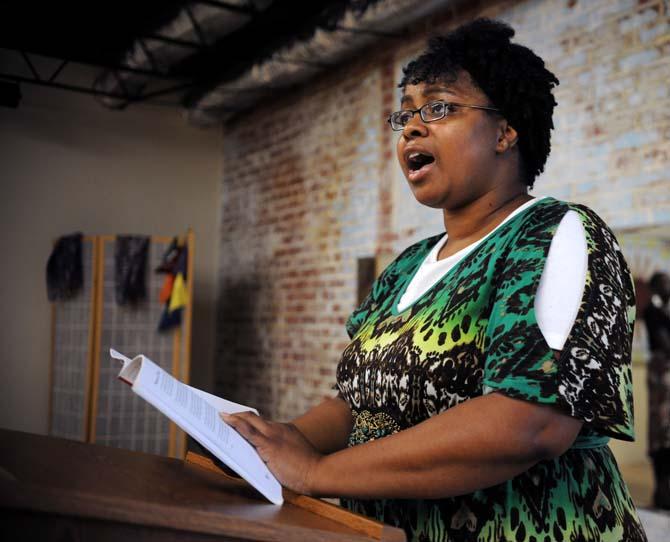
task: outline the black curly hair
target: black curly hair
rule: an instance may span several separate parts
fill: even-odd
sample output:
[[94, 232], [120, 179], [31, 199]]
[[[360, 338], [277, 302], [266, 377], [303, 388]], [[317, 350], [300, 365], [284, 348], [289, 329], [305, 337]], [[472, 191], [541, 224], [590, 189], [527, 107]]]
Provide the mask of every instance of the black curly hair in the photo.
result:
[[653, 273], [649, 280], [649, 286], [653, 293], [659, 293], [664, 289], [664, 284], [668, 277], [668, 273], [658, 271]]
[[550, 151], [550, 131], [553, 127], [552, 114], [556, 103], [551, 89], [560, 83], [555, 75], [546, 68], [543, 60], [528, 48], [510, 41], [515, 33], [514, 29], [502, 22], [484, 18], [480, 18], [457, 28], [448, 34], [431, 38], [425, 51], [403, 68], [403, 77], [399, 87], [434, 82], [454, 83], [462, 69], [469, 74], [474, 84], [479, 87], [517, 132], [521, 161], [521, 175], [524, 182], [532, 188], [536, 177], [542, 172]]

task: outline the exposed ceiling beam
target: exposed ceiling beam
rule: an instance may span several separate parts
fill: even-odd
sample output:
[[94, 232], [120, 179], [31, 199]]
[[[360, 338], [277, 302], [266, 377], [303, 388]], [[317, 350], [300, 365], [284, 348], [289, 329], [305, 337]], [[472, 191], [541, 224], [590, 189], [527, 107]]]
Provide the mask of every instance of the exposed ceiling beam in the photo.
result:
[[102, 96], [128, 101], [128, 97], [121, 94], [95, 90], [89, 87], [85, 87], [80, 85], [65, 84], [52, 81], [26, 77], [13, 74], [0, 72], [0, 80], [3, 79], [23, 83], [32, 84], [40, 86], [65, 90], [91, 95]]
[[[222, 37], [206, 51], [199, 55], [186, 58], [178, 63], [175, 67], [180, 72], [192, 73], [202, 83], [199, 88], [211, 87], [223, 81], [232, 80], [244, 73], [249, 67], [266, 59], [279, 48], [293, 41], [305, 40], [312, 36], [319, 24], [325, 24], [327, 17], [336, 17], [337, 13], [344, 12], [349, 2], [345, 0], [330, 0], [309, 2], [302, 6], [298, 18], [290, 0], [277, 0], [243, 27]], [[198, 100], [203, 91], [196, 91], [188, 94], [185, 100], [185, 106]], [[306, 59], [302, 63], [306, 65], [318, 65], [322, 68], [328, 67], [327, 63], [314, 59]]]
[[[301, 85], [322, 70], [311, 63], [315, 61], [331, 65], [345, 61], [361, 49], [369, 47], [382, 39], [403, 39], [409, 35], [411, 27], [432, 14], [454, 9], [456, 5], [466, 0], [377, 0], [356, 2], [352, 0], [341, 17], [332, 24], [319, 25], [312, 34], [275, 48], [267, 58], [247, 63], [246, 70], [232, 78], [221, 78], [215, 86], [200, 85], [186, 95], [184, 105], [189, 109], [189, 120], [201, 125], [228, 120], [231, 116], [215, 118], [208, 111], [217, 111], [216, 104], [232, 105], [242, 110], [252, 106], [258, 100], [246, 95], [226, 95], [226, 87], [256, 87], [264, 85], [283, 86], [286, 90]], [[303, 69], [294, 69], [286, 66], [292, 62], [305, 65]]]
[[[315, 0], [300, 3], [289, 0], [148, 0], [138, 3], [134, 0], [116, 0], [111, 4], [85, 4], [79, 7], [69, 3], [46, 3], [36, 17], [34, 6], [28, 2], [12, 0], [0, 4], [0, 47], [23, 53], [26, 66], [17, 73], [4, 76], [16, 81], [50, 83], [55, 87], [73, 90], [79, 85], [70, 85], [63, 81], [62, 72], [70, 62], [102, 68], [91, 89], [76, 88], [76, 91], [103, 97], [100, 102], [115, 108], [169, 94], [181, 95], [181, 104], [188, 109], [191, 121], [207, 123], [225, 119], [211, 116], [244, 110], [263, 97], [304, 84], [308, 79], [345, 61], [357, 52], [382, 40], [406, 39], [411, 26], [433, 13], [450, 9], [464, 0]], [[44, 56], [55, 60], [47, 75], [40, 74], [43, 65], [27, 54]], [[158, 79], [172, 82], [160, 89]]]
[[37, 2], [22, 0], [2, 0], [0, 4], [0, 47], [15, 50], [23, 50], [38, 54], [57, 57], [90, 64], [115, 64], [137, 37], [174, 19], [185, 0], [116, 0], [108, 2]]
[[146, 34], [138, 39], [145, 40], [151, 40], [158, 41], [166, 43], [200, 51], [201, 50], [205, 50], [207, 47], [200, 43], [156, 34]]
[[30, 54], [56, 61], [61, 62], [60, 70], [63, 69], [62, 63], [71, 63], [114, 71], [132, 73], [152, 78], [179, 81], [189, 80], [190, 78], [186, 76], [176, 74], [172, 74], [152, 69], [136, 68], [114, 63], [109, 63], [100, 61], [92, 62], [82, 61], [75, 58], [69, 58], [45, 54], [34, 51], [20, 49], [16, 49], [4, 47], [0, 47], [2, 49], [24, 55]]
[[257, 10], [253, 4], [253, 2], [247, 3], [247, 5], [241, 5], [235, 4], [221, 0], [195, 0], [191, 3], [198, 4], [202, 4], [214, 7], [216, 7], [233, 12], [242, 14], [253, 15], [257, 13]]

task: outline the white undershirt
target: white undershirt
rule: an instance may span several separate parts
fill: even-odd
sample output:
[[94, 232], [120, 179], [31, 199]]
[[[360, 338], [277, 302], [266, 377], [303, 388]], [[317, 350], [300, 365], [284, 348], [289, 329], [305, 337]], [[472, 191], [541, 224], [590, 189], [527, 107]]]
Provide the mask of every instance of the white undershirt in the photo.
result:
[[[562, 349], [577, 316], [585, 284], [588, 260], [588, 256], [585, 233], [578, 214], [570, 210], [563, 217], [553, 237], [535, 298], [534, 304], [537, 323], [548, 345], [555, 350]], [[531, 200], [520, 206], [507, 216], [504, 221], [484, 237], [446, 258], [437, 261], [437, 255], [448, 239], [447, 234], [439, 241], [427, 256], [398, 303], [397, 311], [402, 311], [411, 305], [425, 293], [453, 267], [506, 222], [542, 199]]]

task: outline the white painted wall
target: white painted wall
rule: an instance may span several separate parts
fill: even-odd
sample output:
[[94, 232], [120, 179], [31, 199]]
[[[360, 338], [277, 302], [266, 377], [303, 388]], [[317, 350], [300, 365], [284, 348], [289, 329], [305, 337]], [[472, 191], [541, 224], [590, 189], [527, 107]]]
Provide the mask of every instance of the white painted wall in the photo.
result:
[[18, 109], [0, 108], [0, 230], [2, 237], [0, 336], [0, 427], [45, 434], [48, 427], [48, 386], [50, 343], [50, 309], [46, 292], [45, 268], [55, 238], [78, 230], [88, 234], [141, 234], [174, 235], [192, 227], [196, 235], [192, 367], [191, 382], [200, 388], [213, 389], [213, 370], [216, 288], [216, 237], [221, 154], [221, 130], [190, 127], [177, 109], [164, 107], [134, 105], [123, 111], [108, 111], [87, 95], [22, 85], [23, 99]]

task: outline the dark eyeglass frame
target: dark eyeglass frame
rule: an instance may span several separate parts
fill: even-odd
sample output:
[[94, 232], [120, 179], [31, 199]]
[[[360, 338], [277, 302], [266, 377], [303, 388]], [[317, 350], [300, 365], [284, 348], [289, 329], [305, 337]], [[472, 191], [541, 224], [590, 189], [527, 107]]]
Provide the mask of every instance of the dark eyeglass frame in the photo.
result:
[[[458, 102], [450, 102], [443, 100], [435, 100], [425, 104], [421, 107], [417, 109], [406, 109], [395, 111], [388, 117], [387, 121], [394, 131], [402, 131], [416, 113], [419, 113], [421, 120], [425, 123], [433, 122], [448, 117], [450, 106], [485, 110], [489, 111], [500, 112], [499, 109], [489, 106], [478, 105], [457, 103]], [[442, 115], [435, 118], [425, 118], [429, 111], [429, 107], [439, 103], [445, 105]], [[411, 116], [404, 125], [394, 125], [393, 117], [402, 113], [411, 113]]]

